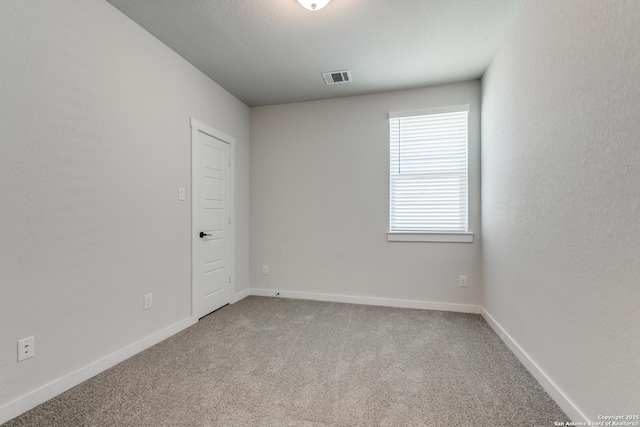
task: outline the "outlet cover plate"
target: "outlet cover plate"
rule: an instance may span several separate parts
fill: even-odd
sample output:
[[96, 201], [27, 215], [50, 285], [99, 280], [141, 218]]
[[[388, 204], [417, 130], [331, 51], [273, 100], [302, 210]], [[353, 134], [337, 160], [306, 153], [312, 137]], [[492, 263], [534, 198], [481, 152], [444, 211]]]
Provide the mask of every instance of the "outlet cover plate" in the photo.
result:
[[35, 340], [33, 336], [25, 338], [18, 341], [18, 362], [28, 359], [35, 356]]
[[152, 298], [152, 294], [150, 293], [144, 295], [144, 302], [143, 309], [146, 310], [151, 309], [153, 305]]

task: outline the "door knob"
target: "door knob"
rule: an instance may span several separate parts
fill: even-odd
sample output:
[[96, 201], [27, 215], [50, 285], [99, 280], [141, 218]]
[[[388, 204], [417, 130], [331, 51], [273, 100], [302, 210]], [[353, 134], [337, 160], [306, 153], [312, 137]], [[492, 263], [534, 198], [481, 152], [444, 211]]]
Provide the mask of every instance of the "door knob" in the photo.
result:
[[199, 238], [203, 238], [205, 236], [211, 236], [211, 234], [203, 233], [205, 232], [200, 232], [199, 236], [201, 237]]

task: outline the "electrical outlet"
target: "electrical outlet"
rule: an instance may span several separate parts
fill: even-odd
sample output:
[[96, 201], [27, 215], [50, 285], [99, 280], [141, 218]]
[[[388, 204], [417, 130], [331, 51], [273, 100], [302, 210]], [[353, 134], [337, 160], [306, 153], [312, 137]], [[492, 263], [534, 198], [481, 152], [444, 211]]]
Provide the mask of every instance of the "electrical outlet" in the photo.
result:
[[467, 287], [468, 285], [468, 281], [467, 276], [461, 276], [463, 275], [459, 276], [459, 286], [462, 287]]
[[265, 275], [269, 275], [269, 266], [267, 265], [263, 265], [262, 268], [262, 274]]
[[25, 360], [29, 358], [34, 357], [35, 353], [35, 340], [33, 336], [25, 338], [18, 341], [18, 362]]
[[144, 304], [143, 309], [146, 310], [150, 309], [153, 305], [152, 298], [152, 294], [150, 293], [144, 295]]

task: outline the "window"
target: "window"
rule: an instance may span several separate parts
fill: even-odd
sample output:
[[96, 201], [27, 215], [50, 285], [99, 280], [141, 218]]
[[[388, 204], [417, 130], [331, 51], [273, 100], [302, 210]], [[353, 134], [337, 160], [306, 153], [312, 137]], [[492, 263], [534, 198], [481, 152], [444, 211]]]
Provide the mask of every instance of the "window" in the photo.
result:
[[422, 114], [390, 114], [390, 217], [389, 240], [433, 240], [428, 238], [400, 238], [393, 234], [418, 234], [431, 233], [443, 235], [450, 234], [470, 235], [459, 239], [451, 236], [438, 241], [472, 241], [472, 235], [467, 233], [468, 203], [468, 106], [459, 106], [427, 112]]

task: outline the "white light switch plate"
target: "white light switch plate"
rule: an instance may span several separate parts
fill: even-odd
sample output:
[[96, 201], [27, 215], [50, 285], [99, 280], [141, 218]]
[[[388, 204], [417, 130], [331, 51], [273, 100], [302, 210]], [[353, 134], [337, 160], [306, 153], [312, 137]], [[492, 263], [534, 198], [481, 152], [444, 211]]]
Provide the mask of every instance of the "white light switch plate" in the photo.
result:
[[179, 193], [178, 198], [180, 201], [184, 201], [185, 199], [185, 188], [183, 187], [179, 187]]

